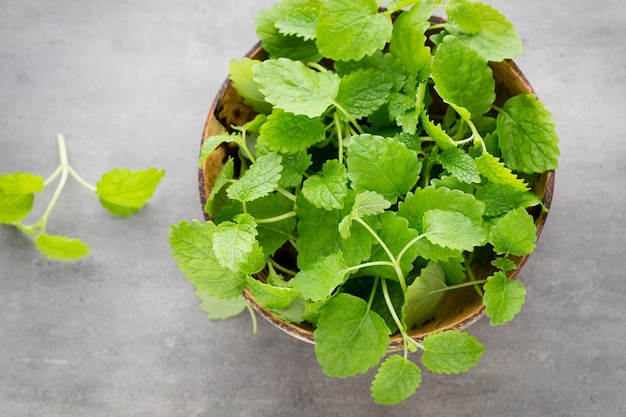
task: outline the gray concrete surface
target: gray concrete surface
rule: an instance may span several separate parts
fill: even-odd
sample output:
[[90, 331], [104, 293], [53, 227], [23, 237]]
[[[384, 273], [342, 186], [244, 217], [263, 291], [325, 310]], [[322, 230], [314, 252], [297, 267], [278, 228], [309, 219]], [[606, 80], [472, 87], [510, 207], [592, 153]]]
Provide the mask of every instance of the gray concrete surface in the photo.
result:
[[74, 263], [55, 263], [38, 256], [29, 239], [10, 227], [0, 226], [0, 417], [43, 416], [47, 417], [304, 416], [455, 416], [508, 417], [561, 416], [620, 417], [626, 415], [625, 234], [626, 142], [623, 136], [626, 105], [626, 9], [620, 0], [487, 1], [502, 10], [521, 32], [527, 54], [517, 61], [557, 121], [562, 153], [552, 212], [537, 248], [521, 277], [528, 289], [527, 303], [512, 324], [492, 329], [484, 319], [469, 330], [487, 345], [481, 364], [463, 376], [426, 375], [418, 394], [399, 406], [376, 406], [369, 397], [371, 374], [345, 380], [329, 379], [320, 372], [312, 347], [292, 339], [263, 321], [253, 337], [249, 317], [242, 316], [228, 322], [209, 322], [199, 310], [192, 288], [176, 267], [166, 242], [169, 224], [202, 216], [197, 196], [195, 163], [204, 120], [231, 58], [244, 54], [256, 40], [251, 24], [257, 11], [272, 4], [271, 0], [198, 1], [128, 0], [93, 1], [45, 0], [0, 1], [0, 172], [31, 171], [47, 177], [57, 165], [56, 133], [65, 133], [73, 167], [92, 183], [109, 167], [163, 167], [168, 173], [146, 210], [130, 220], [112, 219], [89, 193], [71, 181], [49, 223], [49, 232], [84, 238], [93, 249], [89, 258]]

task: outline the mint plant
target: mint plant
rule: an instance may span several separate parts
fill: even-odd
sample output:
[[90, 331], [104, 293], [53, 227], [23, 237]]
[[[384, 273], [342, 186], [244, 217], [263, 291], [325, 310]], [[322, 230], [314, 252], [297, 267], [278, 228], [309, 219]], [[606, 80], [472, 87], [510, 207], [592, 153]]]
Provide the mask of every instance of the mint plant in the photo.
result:
[[[521, 258], [533, 252], [538, 233], [529, 208], [542, 205], [541, 197], [530, 190], [539, 176], [558, 167], [558, 138], [550, 114], [532, 93], [498, 98], [491, 63], [514, 58], [523, 52], [521, 40], [510, 22], [491, 6], [467, 0], [392, 0], [384, 10], [377, 0], [283, 0], [258, 14], [255, 26], [268, 59], [238, 58], [229, 67], [234, 88], [258, 116], [203, 141], [199, 163], [203, 167], [217, 148], [236, 145], [239, 155], [227, 158], [208, 195], [204, 209], [213, 221], [182, 221], [170, 228], [170, 246], [180, 269], [195, 286], [210, 317], [224, 318], [244, 310], [241, 295], [244, 289], [262, 306], [284, 321], [313, 325], [316, 357], [326, 375], [343, 378], [379, 367], [370, 391], [375, 400], [386, 405], [400, 402], [413, 394], [422, 381], [421, 368], [412, 357], [421, 351], [421, 365], [432, 372], [449, 374], [466, 371], [478, 363], [485, 347], [466, 331], [446, 330], [415, 341], [408, 332], [430, 320], [447, 292], [473, 286], [482, 299], [492, 325], [506, 324], [520, 311], [526, 292], [523, 283], [509, 278]], [[404, 352], [386, 357], [392, 334], [401, 337]], [[448, 21], [430, 23], [434, 8], [444, 8]], [[475, 265], [491, 266], [491, 276], [476, 278]], [[295, 260], [284, 259], [290, 250], [298, 255]]]
[[[164, 171], [153, 168], [136, 171], [115, 168], [105, 173], [95, 186], [90, 184], [79, 175], [69, 163], [67, 148], [64, 136], [59, 134], [57, 138], [60, 163], [58, 167], [47, 179], [27, 172], [3, 173], [0, 177], [0, 223], [8, 224], [16, 227], [27, 235], [33, 236], [34, 246], [48, 259], [66, 261], [79, 259], [90, 253], [88, 245], [80, 239], [45, 233], [49, 218], [66, 184], [68, 178], [72, 177], [83, 186], [97, 195], [102, 206], [115, 216], [127, 217], [140, 211], [152, 195], [164, 175]], [[58, 183], [49, 203], [44, 212], [35, 222], [28, 224], [24, 222], [33, 209], [36, 194], [41, 192], [58, 178]]]

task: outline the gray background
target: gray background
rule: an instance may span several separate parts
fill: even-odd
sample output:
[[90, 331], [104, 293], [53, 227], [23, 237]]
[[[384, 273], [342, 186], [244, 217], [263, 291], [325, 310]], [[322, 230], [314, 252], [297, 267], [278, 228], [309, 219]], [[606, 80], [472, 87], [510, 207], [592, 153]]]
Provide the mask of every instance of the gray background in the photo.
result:
[[[0, 417], [113, 416], [422, 416], [438, 414], [450, 416], [622, 416], [626, 414], [625, 250], [624, 203], [626, 142], [623, 137], [626, 108], [626, 8], [621, 0], [530, 0], [520, 1], [490, 0], [515, 24], [525, 42], [526, 54], [517, 61], [558, 123], [562, 153], [552, 212], [537, 248], [520, 278], [527, 284], [528, 299], [520, 315], [508, 326], [493, 328], [484, 319], [470, 329], [487, 347], [481, 363], [467, 374], [452, 376], [426, 374], [417, 394], [397, 407], [376, 406], [368, 395], [372, 374], [341, 380], [323, 377], [311, 346], [290, 338], [263, 321], [257, 336], [252, 336], [250, 318], [244, 315], [227, 322], [209, 322], [199, 308], [192, 287], [176, 268], [166, 242], [169, 224], [202, 217], [196, 187], [196, 159], [204, 121], [218, 87], [226, 77], [229, 60], [245, 53], [257, 39], [251, 25], [257, 11], [272, 4], [271, 0], [198, 1], [130, 0], [0, 0], [0, 172], [30, 171], [47, 177], [57, 165], [56, 133], [65, 133], [73, 167], [93, 184], [110, 167], [165, 167], [167, 175], [145, 211], [129, 220], [114, 219], [100, 208], [95, 197], [71, 180], [50, 220], [48, 231], [85, 239], [93, 251], [87, 259], [70, 263], [49, 262], [37, 253], [29, 239], [10, 227], [0, 225]], [[48, 193], [34, 209], [41, 214]]]

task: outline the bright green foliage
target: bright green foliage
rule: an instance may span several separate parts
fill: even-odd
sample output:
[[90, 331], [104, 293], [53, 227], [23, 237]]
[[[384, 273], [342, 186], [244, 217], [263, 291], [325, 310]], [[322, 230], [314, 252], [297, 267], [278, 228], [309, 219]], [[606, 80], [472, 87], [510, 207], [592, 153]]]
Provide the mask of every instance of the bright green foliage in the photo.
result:
[[343, 218], [339, 225], [339, 231], [344, 239], [348, 239], [351, 233], [350, 228], [354, 219], [358, 218], [362, 218], [366, 216], [380, 214], [390, 207], [391, 205], [384, 197], [377, 193], [370, 191], [366, 191], [356, 195], [355, 201], [350, 214]]
[[509, 212], [497, 220], [491, 231], [490, 242], [494, 247], [495, 252], [499, 254], [521, 256], [529, 254], [534, 250], [536, 238], [536, 228], [533, 217], [523, 208], [519, 208]]
[[302, 269], [289, 281], [289, 285], [297, 290], [301, 293], [303, 298], [314, 302], [323, 300], [329, 297], [336, 288], [345, 281], [346, 276], [348, 275], [347, 266], [343, 260], [341, 253], [336, 253], [321, 259], [307, 268]]
[[427, 336], [423, 341], [424, 351], [422, 358], [422, 362], [427, 369], [434, 373], [454, 374], [466, 371], [477, 364], [484, 351], [484, 346], [474, 337], [465, 332], [453, 331], [444, 331]]
[[386, 352], [386, 348], [389, 343], [389, 330], [380, 316], [369, 309], [366, 302], [357, 297], [345, 293], [337, 295], [327, 302], [322, 309], [314, 334], [316, 355], [324, 373], [329, 376], [343, 378], [361, 373], [365, 373], [368, 369], [377, 365]]
[[316, 206], [327, 210], [342, 209], [344, 205], [344, 200], [348, 193], [346, 170], [344, 165], [335, 160], [329, 160], [324, 163], [321, 173], [311, 176], [303, 182], [302, 192], [309, 202]]
[[339, 88], [339, 78], [336, 74], [328, 72], [318, 72], [308, 67], [300, 61], [293, 61], [283, 58], [275, 60], [267, 60], [253, 68], [255, 81], [259, 84], [260, 91], [265, 95], [266, 100], [278, 108], [290, 113], [305, 115], [312, 118], [320, 116], [333, 103]]
[[255, 110], [262, 113], [267, 113], [271, 112], [271, 105], [265, 101], [263, 94], [259, 91], [259, 87], [257, 83], [254, 79], [253, 67], [262, 61], [250, 59], [246, 57], [232, 59], [229, 66], [229, 77], [238, 93], [244, 98], [244, 103], [250, 106]]
[[406, 295], [403, 309], [404, 315], [404, 322], [408, 328], [419, 327], [428, 319], [432, 316], [443, 299], [445, 293], [446, 283], [446, 279], [444, 271], [438, 264], [431, 262], [420, 272], [420, 274], [408, 288]]
[[447, 211], [435, 209], [425, 212], [423, 217], [424, 233], [432, 243], [452, 249], [472, 251], [474, 247], [483, 245], [487, 236], [481, 225], [474, 222], [466, 216], [458, 212], [452, 211]]
[[42, 177], [27, 173], [17, 172], [13, 174], [4, 173], [0, 177], [0, 223], [12, 223], [17, 222], [28, 216], [32, 209], [34, 204], [34, 194], [42, 191], [44, 187], [44, 181]]
[[496, 272], [493, 276], [489, 277], [488, 281], [484, 286], [485, 295], [483, 301], [486, 307], [485, 311], [487, 316], [491, 319], [490, 324], [493, 326], [502, 325], [512, 320], [516, 314], [520, 312], [522, 306], [525, 301], [526, 290], [523, 284], [519, 281], [508, 279], [503, 272]]
[[352, 186], [357, 192], [366, 191], [373, 191], [379, 193], [391, 202], [396, 202], [398, 197], [410, 191], [416, 183], [419, 177], [421, 166], [421, 162], [417, 160], [415, 152], [410, 150], [404, 145], [388, 138], [367, 134], [351, 137], [348, 149], [347, 165], [348, 169], [348, 177], [352, 182]]
[[199, 289], [196, 289], [195, 294], [201, 301], [199, 308], [206, 313], [209, 319], [214, 320], [224, 320], [234, 316], [238, 315], [246, 309], [246, 301], [241, 297], [225, 300], [214, 297]]
[[497, 268], [503, 271], [511, 271], [517, 269], [517, 264], [513, 261], [510, 259], [502, 257], [498, 258], [497, 258], [491, 262], [492, 265]]
[[35, 247], [45, 256], [53, 260], [67, 261], [70, 260], [76, 260], [87, 255], [90, 251], [87, 245], [79, 239], [73, 239], [63, 236], [49, 235], [45, 233], [39, 233], [34, 239]]
[[528, 191], [528, 186], [522, 179], [518, 177], [496, 157], [488, 153], [484, 153], [479, 157], [475, 159], [475, 162], [480, 174], [492, 182], [498, 184], [505, 184], [519, 191]]
[[235, 273], [229, 269], [222, 266], [213, 249], [213, 237], [217, 227], [212, 223], [188, 222], [184, 222], [171, 226], [169, 232], [169, 241], [173, 257], [177, 260], [179, 268], [185, 275], [197, 288], [205, 291], [211, 296], [222, 299], [231, 299], [240, 296], [246, 284], [246, 275], [242, 273]]
[[115, 216], [127, 217], [139, 212], [146, 203], [152, 196], [156, 188], [165, 174], [164, 170], [161, 170], [153, 168], [145, 170], [132, 171], [128, 169], [119, 169], [115, 168], [104, 174], [101, 179], [96, 185], [96, 192], [99, 196], [101, 205]]
[[455, 148], [446, 150], [439, 155], [438, 155], [437, 159], [450, 174], [461, 182], [470, 183], [480, 183], [481, 180], [480, 175], [473, 158], [464, 151]]
[[275, 25], [282, 35], [294, 35], [302, 38], [305, 40], [315, 39], [316, 35], [317, 22], [318, 18], [318, 9], [311, 7], [307, 7], [299, 10], [295, 10], [276, 21]]
[[209, 194], [204, 208], [205, 212], [209, 214], [212, 217], [216, 216], [221, 208], [225, 205], [227, 205], [227, 201], [225, 202], [225, 197], [222, 191], [234, 178], [234, 158], [229, 157], [223, 168], [218, 175]]
[[519, 55], [523, 54], [523, 46], [519, 35], [511, 23], [506, 20], [505, 16], [490, 6], [482, 3], [465, 0], [451, 0], [446, 8], [450, 23], [446, 29], [465, 44], [474, 49], [486, 60], [497, 62], [506, 59], [514, 59]]
[[221, 266], [229, 269], [233, 271], [237, 271], [240, 265], [247, 261], [249, 255], [253, 252], [255, 245], [257, 232], [255, 219], [248, 214], [242, 214], [237, 217], [236, 222], [223, 222], [218, 225], [213, 235], [213, 250]]
[[399, 355], [390, 355], [383, 363], [379, 369], [373, 382], [371, 388], [371, 392], [372, 396], [377, 403], [386, 404], [397, 404], [414, 394], [414, 393], [421, 383], [422, 379], [421, 374], [421, 369], [414, 363]]
[[555, 125], [544, 105], [531, 94], [522, 94], [509, 99], [499, 114], [497, 120], [497, 131], [503, 158], [511, 169], [527, 173], [539, 173], [558, 168], [558, 157], [560, 153], [558, 146], [558, 137], [555, 130]]
[[276, 188], [281, 177], [282, 167], [282, 157], [278, 154], [272, 152], [257, 158], [256, 163], [251, 166], [237, 182], [228, 188], [227, 193], [230, 198], [243, 202], [249, 202], [267, 195]]
[[455, 149], [456, 146], [453, 140], [445, 131], [440, 125], [434, 123], [429, 119], [428, 115], [425, 110], [420, 113], [420, 120], [422, 123], [423, 127], [426, 132], [433, 140], [438, 146], [445, 150], [450, 149]]
[[403, 63], [406, 70], [412, 74], [419, 74], [425, 70], [430, 71], [431, 56], [431, 52], [429, 47], [425, 45], [426, 38], [425, 32], [431, 24], [428, 21], [435, 1], [429, 0], [420, 3], [420, 7], [414, 7], [409, 12], [400, 14], [397, 19], [393, 29], [392, 38], [390, 44], [390, 52]]
[[378, 2], [374, 0], [327, 0], [322, 6], [318, 20], [317, 31], [317, 45], [321, 53], [328, 58], [339, 61], [359, 60], [367, 55], [371, 55], [377, 50], [382, 50], [386, 43], [390, 41], [392, 33], [392, 25], [391, 18], [387, 15], [378, 13]]
[[356, 120], [370, 115], [388, 100], [393, 83], [393, 77], [389, 74], [373, 69], [359, 69], [341, 78], [338, 93], [335, 101]]
[[[257, 230], [258, 234], [256, 238], [263, 250], [266, 256], [270, 256], [286, 242], [292, 237], [296, 224], [296, 217], [289, 217], [276, 221], [257, 223]], [[268, 219], [279, 215], [288, 213], [293, 210], [293, 202], [280, 194], [272, 193], [265, 197], [260, 198], [248, 204], [248, 213], [258, 220]]]
[[206, 159], [223, 143], [236, 142], [240, 142], [241, 138], [239, 134], [235, 133], [231, 133], [223, 132], [223, 133], [216, 135], [211, 136], [206, 138], [202, 143], [200, 154], [198, 162], [199, 167], [202, 167]]
[[285, 309], [293, 302], [293, 298], [301, 295], [296, 289], [283, 286], [277, 286], [262, 282], [248, 275], [247, 280], [247, 285], [252, 295], [257, 302], [268, 309]]
[[301, 184], [305, 172], [311, 164], [311, 156], [305, 151], [295, 153], [283, 154], [282, 164], [283, 168], [280, 180], [278, 185], [286, 188], [295, 187]]
[[525, 193], [525, 192], [506, 184], [487, 183], [483, 186], [478, 188], [476, 192], [476, 198], [485, 203], [485, 216], [490, 217], [496, 217], [518, 207]]
[[267, 117], [267, 121], [262, 126], [258, 143], [261, 145], [267, 145], [269, 150], [278, 152], [289, 153], [295, 153], [305, 150], [312, 145], [325, 139], [324, 125], [319, 119], [285, 112], [281, 110], [277, 110]]
[[435, 82], [435, 89], [446, 103], [466, 108], [473, 117], [482, 115], [489, 110], [495, 99], [495, 81], [486, 60], [478, 55], [474, 50], [466, 46], [456, 38], [448, 36], [438, 48], [437, 52], [433, 59], [432, 66], [432, 77]]

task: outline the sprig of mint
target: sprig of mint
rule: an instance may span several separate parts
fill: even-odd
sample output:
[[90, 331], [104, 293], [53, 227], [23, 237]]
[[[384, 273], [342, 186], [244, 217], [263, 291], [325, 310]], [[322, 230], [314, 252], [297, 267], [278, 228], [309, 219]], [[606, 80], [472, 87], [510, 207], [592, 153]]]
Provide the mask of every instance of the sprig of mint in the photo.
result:
[[[164, 171], [153, 168], [136, 171], [125, 169], [113, 169], [103, 175], [94, 187], [79, 175], [69, 163], [66, 143], [63, 134], [58, 134], [57, 139], [60, 163], [48, 179], [26, 172], [5, 173], [0, 176], [0, 223], [13, 225], [26, 234], [33, 236], [34, 246], [46, 257], [53, 260], [67, 261], [80, 259], [90, 253], [88, 245], [80, 239], [45, 233], [49, 218], [64, 188], [69, 177], [73, 177], [77, 182], [97, 195], [102, 206], [115, 216], [127, 217], [140, 211], [152, 195], [164, 175]], [[44, 212], [35, 222], [29, 224], [23, 223], [33, 209], [36, 194], [41, 192], [58, 178], [58, 184]]]
[[[212, 222], [184, 221], [170, 228], [170, 245], [180, 268], [201, 292], [204, 310], [219, 319], [243, 310], [240, 297], [245, 289], [260, 305], [287, 322], [313, 324], [316, 356], [326, 375], [344, 378], [380, 366], [370, 389], [375, 401], [386, 404], [398, 403], [413, 394], [423, 378], [421, 368], [411, 357], [421, 351], [421, 365], [432, 373], [462, 373], [478, 363], [485, 346], [464, 331], [440, 331], [417, 341], [409, 337], [410, 330], [430, 320], [447, 292], [474, 286], [493, 325], [508, 323], [520, 310], [527, 294], [522, 283], [509, 278], [521, 258], [534, 250], [537, 232], [529, 207], [542, 206], [540, 197], [530, 191], [538, 174], [558, 168], [558, 139], [549, 113], [533, 94], [525, 93], [498, 102], [491, 62], [514, 58], [524, 50], [518, 34], [502, 14], [490, 6], [467, 0], [392, 0], [384, 11], [376, 0], [282, 0], [257, 15], [257, 32], [268, 57], [265, 61], [248, 58], [233, 59], [230, 70], [234, 88], [259, 116], [204, 140], [199, 161], [201, 168], [221, 144], [237, 145], [239, 155], [227, 158], [209, 193], [205, 208]], [[385, 357], [392, 333], [401, 338], [405, 354]], [[435, 7], [445, 7], [448, 21], [432, 25], [429, 20]], [[481, 262], [492, 269], [488, 277], [477, 279], [472, 268]], [[298, 258], [287, 264], [284, 256], [295, 249]]]

